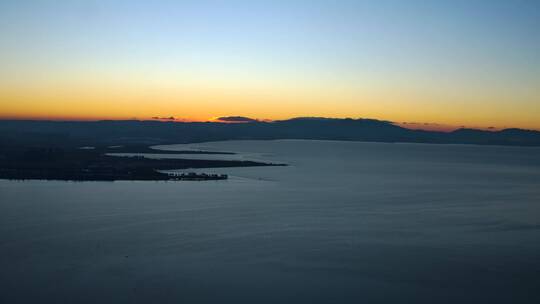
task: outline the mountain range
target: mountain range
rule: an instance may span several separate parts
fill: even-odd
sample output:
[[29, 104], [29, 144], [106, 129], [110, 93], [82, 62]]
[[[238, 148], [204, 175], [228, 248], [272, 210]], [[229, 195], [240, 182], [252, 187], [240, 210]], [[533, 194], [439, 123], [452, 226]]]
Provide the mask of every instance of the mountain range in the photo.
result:
[[[515, 146], [540, 146], [540, 131], [517, 129], [506, 129], [498, 131], [488, 131], [464, 128], [449, 132], [413, 130], [397, 126], [391, 122], [372, 119], [342, 119], [311, 117], [303, 117], [270, 122], [234, 117], [228, 119], [237, 123], [211, 122], [144, 121], [133, 120], [103, 121], [47, 121], [25, 120], [0, 120], [0, 144], [5, 145], [23, 143], [39, 146], [83, 145], [142, 144], [188, 143], [195, 142], [230, 140], [309, 139], [320, 140], [333, 140], [387, 142], [453, 144], [500, 145]], [[228, 121], [222, 117], [221, 121]]]

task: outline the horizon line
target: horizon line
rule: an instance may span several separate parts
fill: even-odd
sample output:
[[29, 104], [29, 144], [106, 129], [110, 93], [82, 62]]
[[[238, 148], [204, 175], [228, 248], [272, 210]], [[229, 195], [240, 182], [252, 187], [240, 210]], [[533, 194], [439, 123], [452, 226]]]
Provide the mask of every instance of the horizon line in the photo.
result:
[[[284, 119], [266, 119], [252, 118], [241, 116], [227, 116], [213, 117], [209, 119], [203, 120], [175, 117], [158, 117], [158, 116], [142, 118], [137, 117], [127, 118], [94, 118], [72, 117], [4, 117], [0, 116], [0, 121], [32, 121], [55, 122], [97, 122], [116, 121], [120, 122], [125, 121], [151, 122], [174, 123], [219, 123], [224, 124], [265, 123], [269, 123], [299, 119], [306, 119], [351, 120], [374, 120], [384, 122], [410, 130], [418, 130], [450, 133], [460, 129], [469, 129], [494, 132], [510, 129], [517, 129], [535, 131], [540, 132], [540, 129], [513, 127], [506, 126], [500, 127], [489, 126], [489, 127], [458, 125], [424, 122], [397, 122], [383, 119], [359, 117], [355, 118], [349, 117], [335, 117], [313, 116], [297, 116]], [[227, 118], [243, 118], [247, 120], [223, 120]]]

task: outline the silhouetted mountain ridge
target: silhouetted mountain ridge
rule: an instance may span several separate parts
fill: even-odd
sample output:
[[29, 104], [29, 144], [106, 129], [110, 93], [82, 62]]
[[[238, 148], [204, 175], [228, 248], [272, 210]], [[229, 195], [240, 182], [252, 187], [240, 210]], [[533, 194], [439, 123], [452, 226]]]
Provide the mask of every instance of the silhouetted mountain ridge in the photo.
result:
[[449, 133], [444, 132], [406, 129], [390, 122], [372, 119], [344, 119], [309, 117], [300, 117], [291, 119], [271, 122], [258, 121], [254, 120], [247, 123], [193, 122], [158, 121], [139, 121], [135, 120], [123, 121], [18, 121], [8, 120], [0, 121], [0, 145], [21, 142], [30, 142], [40, 146], [44, 144], [61, 145], [68, 142], [74, 145], [106, 144], [156, 144], [248, 139], [302, 139], [395, 142], [453, 144], [503, 145], [522, 146], [540, 146], [540, 132], [513, 128], [499, 131], [487, 131], [462, 128]]

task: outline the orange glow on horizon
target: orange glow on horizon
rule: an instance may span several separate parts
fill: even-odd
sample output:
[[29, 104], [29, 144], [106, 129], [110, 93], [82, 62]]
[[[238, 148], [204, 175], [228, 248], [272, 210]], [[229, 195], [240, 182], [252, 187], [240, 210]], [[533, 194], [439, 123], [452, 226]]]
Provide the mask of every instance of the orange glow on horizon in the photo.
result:
[[[0, 115], [0, 120], [26, 120], [49, 121], [80, 121], [84, 122], [109, 121], [151, 121], [177, 123], [202, 122], [225, 123], [223, 124], [233, 123], [250, 123], [245, 121], [240, 122], [219, 120], [219, 118], [225, 116], [215, 116], [208, 118], [188, 118], [176, 117], [173, 119], [165, 117], [139, 117], [117, 116], [98, 116], [94, 117], [90, 116], [34, 116], [14, 115], [10, 116], [6, 115]], [[508, 128], [514, 128], [517, 126], [505, 126], [501, 127], [470, 125], [456, 125], [432, 123], [412, 122], [393, 122], [394, 125], [413, 130], [420, 130], [446, 132], [450, 132], [462, 128], [467, 128], [488, 131], [499, 131]], [[287, 117], [276, 119], [264, 119], [252, 118], [260, 122], [266, 122], [270, 123], [274, 121], [291, 119], [295, 117]], [[359, 119], [372, 119], [385, 120], [371, 117], [327, 117], [342, 119], [346, 118]], [[540, 131], [540, 128], [530, 128], [524, 127], [524, 129]], [[309, 117], [305, 115], [294, 116], [297, 117]]]
[[19, 1], [9, 1], [9, 5], [0, 5], [2, 50], [0, 56], [0, 119], [73, 120], [87, 121], [110, 120], [213, 121], [218, 117], [239, 116], [262, 120], [283, 120], [295, 117], [368, 118], [390, 121], [408, 128], [448, 130], [464, 127], [490, 130], [512, 128], [540, 130], [540, 62], [538, 58], [538, 29], [530, 24], [536, 24], [538, 8], [536, 3], [493, 6], [493, 14], [471, 14], [474, 8], [483, 13], [485, 5], [456, 6], [436, 4], [426, 7], [418, 3], [395, 4], [403, 9], [393, 10], [374, 1], [336, 3], [321, 1], [270, 1], [264, 5], [250, 0], [243, 4], [170, 1], [120, 1], [97, 1], [84, 10], [70, 1], [46, 1], [40, 5], [29, 5]]
[[[197, 122], [215, 121], [218, 117], [241, 116], [263, 121], [284, 120], [296, 117], [367, 118], [391, 121], [406, 128], [449, 131], [461, 127], [487, 129], [519, 128], [536, 130], [540, 129], [538, 108], [522, 109], [518, 112], [511, 102], [512, 96], [494, 96], [497, 92], [484, 96], [479, 93], [472, 94], [458, 103], [460, 97], [436, 91], [416, 90], [396, 85], [392, 90], [388, 90], [388, 85], [379, 84], [367, 85], [359, 88], [329, 84], [327, 88], [316, 85], [295, 87], [277, 84], [242, 86], [238, 83], [219, 86], [208, 83], [185, 85], [139, 85], [106, 81], [100, 86], [76, 82], [63, 81], [53, 85], [39, 84], [19, 84], [15, 86], [0, 86], [0, 119], [67, 120], [93, 121], [102, 120], [151, 120]], [[497, 106], [486, 107], [487, 101], [499, 98]], [[533, 100], [534, 94], [525, 96], [527, 100]]]

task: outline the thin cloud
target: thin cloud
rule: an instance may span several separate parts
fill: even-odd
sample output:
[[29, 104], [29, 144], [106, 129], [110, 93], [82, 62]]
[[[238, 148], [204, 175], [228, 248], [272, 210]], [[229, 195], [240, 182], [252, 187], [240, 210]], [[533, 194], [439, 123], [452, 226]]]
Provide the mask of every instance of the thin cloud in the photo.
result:
[[243, 123], [258, 122], [258, 120], [247, 117], [241, 116], [225, 116], [223, 117], [219, 117], [214, 119], [214, 121], [220, 122], [235, 123]]

